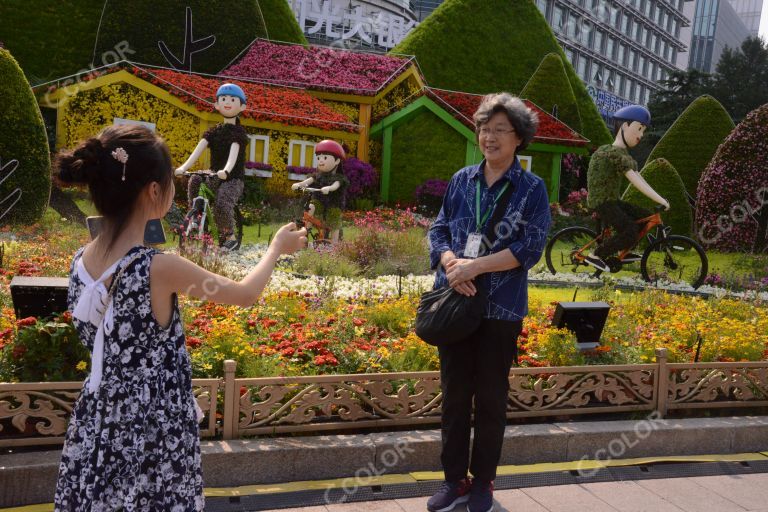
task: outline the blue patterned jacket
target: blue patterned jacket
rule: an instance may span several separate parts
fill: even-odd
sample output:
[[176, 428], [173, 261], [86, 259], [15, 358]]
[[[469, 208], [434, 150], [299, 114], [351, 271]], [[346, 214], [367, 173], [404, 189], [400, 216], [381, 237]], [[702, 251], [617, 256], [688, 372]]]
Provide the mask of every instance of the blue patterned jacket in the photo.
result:
[[543, 179], [532, 173], [524, 171], [517, 158], [512, 167], [489, 190], [483, 175], [484, 162], [462, 169], [451, 178], [443, 202], [441, 210], [429, 231], [430, 257], [432, 270], [437, 270], [434, 289], [447, 285], [447, 278], [440, 262], [440, 255], [449, 249], [459, 257], [463, 257], [468, 235], [476, 230], [476, 181], [481, 181], [481, 213], [486, 212], [506, 181], [510, 182], [512, 194], [495, 241], [489, 253], [510, 250], [523, 266], [508, 271], [494, 272], [478, 276], [480, 283], [489, 293], [489, 302], [485, 318], [513, 321], [521, 320], [528, 313], [527, 280], [527, 271], [537, 263], [543, 252], [551, 222], [549, 202]]

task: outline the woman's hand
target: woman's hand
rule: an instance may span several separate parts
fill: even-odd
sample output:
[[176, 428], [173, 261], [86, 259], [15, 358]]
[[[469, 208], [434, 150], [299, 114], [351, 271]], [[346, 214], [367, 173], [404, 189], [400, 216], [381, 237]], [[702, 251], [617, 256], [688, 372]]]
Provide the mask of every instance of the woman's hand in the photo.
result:
[[291, 254], [301, 249], [306, 248], [307, 244], [307, 228], [297, 229], [295, 223], [290, 223], [281, 227], [274, 236], [269, 247], [274, 250], [279, 254]]
[[476, 289], [472, 281], [478, 274], [476, 270], [475, 260], [459, 258], [456, 258], [449, 261], [446, 266], [446, 275], [450, 286], [463, 295], [471, 296], [476, 293]]

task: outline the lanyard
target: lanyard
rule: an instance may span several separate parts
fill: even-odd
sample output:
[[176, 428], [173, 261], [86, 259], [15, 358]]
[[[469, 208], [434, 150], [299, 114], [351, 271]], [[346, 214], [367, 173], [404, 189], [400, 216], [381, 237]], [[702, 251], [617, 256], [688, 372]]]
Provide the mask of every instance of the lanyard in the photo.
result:
[[506, 190], [510, 183], [508, 180], [505, 183], [494, 199], [492, 204], [487, 210], [481, 220], [480, 213], [480, 177], [476, 182], [476, 228], [478, 232], [482, 231], [490, 215], [495, 208], [499, 199]]

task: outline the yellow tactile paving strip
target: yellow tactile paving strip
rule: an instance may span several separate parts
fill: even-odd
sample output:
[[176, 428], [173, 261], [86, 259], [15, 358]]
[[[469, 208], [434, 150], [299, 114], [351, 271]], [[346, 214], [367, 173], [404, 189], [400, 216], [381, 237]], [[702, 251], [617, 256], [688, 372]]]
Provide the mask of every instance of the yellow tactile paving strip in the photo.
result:
[[[358, 479], [354, 477], [315, 481], [303, 481], [277, 484], [253, 485], [229, 488], [205, 488], [205, 497], [227, 497], [296, 492], [301, 491], [348, 487], [353, 486], [392, 485], [414, 483], [419, 481], [442, 480], [444, 474], [438, 471], [426, 472], [375, 476]], [[734, 462], [768, 460], [768, 451], [754, 453], [650, 457], [608, 460], [585, 460], [566, 462], [500, 466], [497, 471], [497, 476], [503, 476], [563, 471], [599, 469], [601, 468], [677, 462]], [[0, 512], [53, 512], [53, 504], [39, 504], [20, 507], [0, 509]]]

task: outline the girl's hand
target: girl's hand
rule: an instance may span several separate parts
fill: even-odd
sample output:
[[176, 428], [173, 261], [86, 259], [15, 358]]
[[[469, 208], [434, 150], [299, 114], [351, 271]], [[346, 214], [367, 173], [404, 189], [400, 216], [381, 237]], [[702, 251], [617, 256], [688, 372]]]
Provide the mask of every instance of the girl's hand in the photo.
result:
[[269, 247], [278, 252], [278, 254], [291, 254], [307, 247], [307, 232], [306, 228], [297, 229], [295, 223], [290, 223], [281, 227], [275, 235]]

